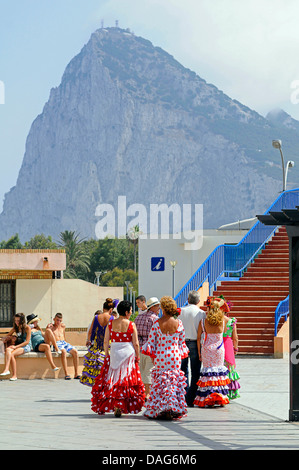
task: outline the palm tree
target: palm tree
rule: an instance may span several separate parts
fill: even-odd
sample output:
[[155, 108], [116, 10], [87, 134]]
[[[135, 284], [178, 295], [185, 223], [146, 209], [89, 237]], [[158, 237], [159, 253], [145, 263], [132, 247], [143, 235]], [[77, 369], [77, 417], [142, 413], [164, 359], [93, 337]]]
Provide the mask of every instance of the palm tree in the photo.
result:
[[88, 254], [85, 252], [83, 242], [85, 239], [80, 239], [78, 234], [74, 231], [70, 231], [66, 230], [66, 231], [60, 233], [60, 240], [57, 244], [66, 250], [66, 256], [67, 268], [63, 275], [67, 278], [79, 278], [81, 273], [86, 273], [89, 269], [89, 262], [90, 262]]

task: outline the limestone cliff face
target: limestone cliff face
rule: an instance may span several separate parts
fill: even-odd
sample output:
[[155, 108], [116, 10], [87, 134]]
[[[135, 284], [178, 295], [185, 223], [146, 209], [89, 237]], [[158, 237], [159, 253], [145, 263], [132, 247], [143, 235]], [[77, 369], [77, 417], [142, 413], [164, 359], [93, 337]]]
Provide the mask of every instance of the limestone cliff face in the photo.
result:
[[[271, 152], [271, 123], [253, 111], [228, 97], [212, 85], [208, 84], [193, 72], [185, 68], [164, 51], [145, 40], [118, 28], [96, 30], [82, 50], [67, 66], [59, 87], [51, 90], [49, 99], [42, 112], [33, 123], [27, 139], [25, 154], [16, 185], [5, 197], [3, 212], [0, 216], [0, 239], [6, 239], [17, 232], [23, 242], [39, 232], [56, 238], [62, 230], [77, 230], [82, 236], [95, 237], [95, 209], [99, 203], [117, 204], [118, 195], [126, 195], [128, 204], [139, 203], [147, 206], [152, 203], [204, 204], [204, 227], [211, 228], [260, 213], [277, 197], [281, 184], [275, 169], [265, 167], [263, 154], [268, 145]], [[256, 131], [259, 137], [259, 143], [253, 143]]]

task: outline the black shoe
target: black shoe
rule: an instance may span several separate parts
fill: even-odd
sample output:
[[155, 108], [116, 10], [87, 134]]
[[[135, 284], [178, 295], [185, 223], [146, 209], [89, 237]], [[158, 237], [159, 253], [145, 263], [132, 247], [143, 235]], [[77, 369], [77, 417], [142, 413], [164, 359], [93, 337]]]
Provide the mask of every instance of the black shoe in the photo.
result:
[[122, 411], [121, 413], [121, 409], [117, 408], [115, 408], [114, 412], [114, 416], [117, 417], [121, 417]]

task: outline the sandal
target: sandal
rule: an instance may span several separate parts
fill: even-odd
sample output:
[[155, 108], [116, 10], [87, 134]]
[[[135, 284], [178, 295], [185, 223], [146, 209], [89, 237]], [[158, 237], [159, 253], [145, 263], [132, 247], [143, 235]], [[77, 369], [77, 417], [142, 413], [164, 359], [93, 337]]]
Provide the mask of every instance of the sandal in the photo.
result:
[[71, 380], [71, 377], [68, 375], [66, 375], [65, 378], [65, 380]]
[[73, 378], [75, 379], [81, 379], [81, 375], [78, 375]]
[[115, 408], [114, 411], [114, 416], [117, 417], [121, 417], [122, 412], [120, 408]]

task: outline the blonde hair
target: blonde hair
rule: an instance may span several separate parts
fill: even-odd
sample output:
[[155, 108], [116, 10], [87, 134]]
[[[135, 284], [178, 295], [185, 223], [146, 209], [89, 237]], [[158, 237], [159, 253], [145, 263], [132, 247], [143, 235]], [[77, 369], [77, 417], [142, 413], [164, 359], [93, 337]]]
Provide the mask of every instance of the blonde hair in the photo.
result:
[[216, 300], [212, 300], [210, 304], [206, 315], [206, 319], [209, 324], [213, 326], [219, 326], [222, 322], [223, 324], [224, 317], [224, 313], [220, 307], [220, 303]]
[[178, 314], [177, 307], [177, 305], [173, 298], [169, 296], [165, 296], [161, 298], [160, 304], [163, 311], [170, 316], [174, 316], [174, 315]]

